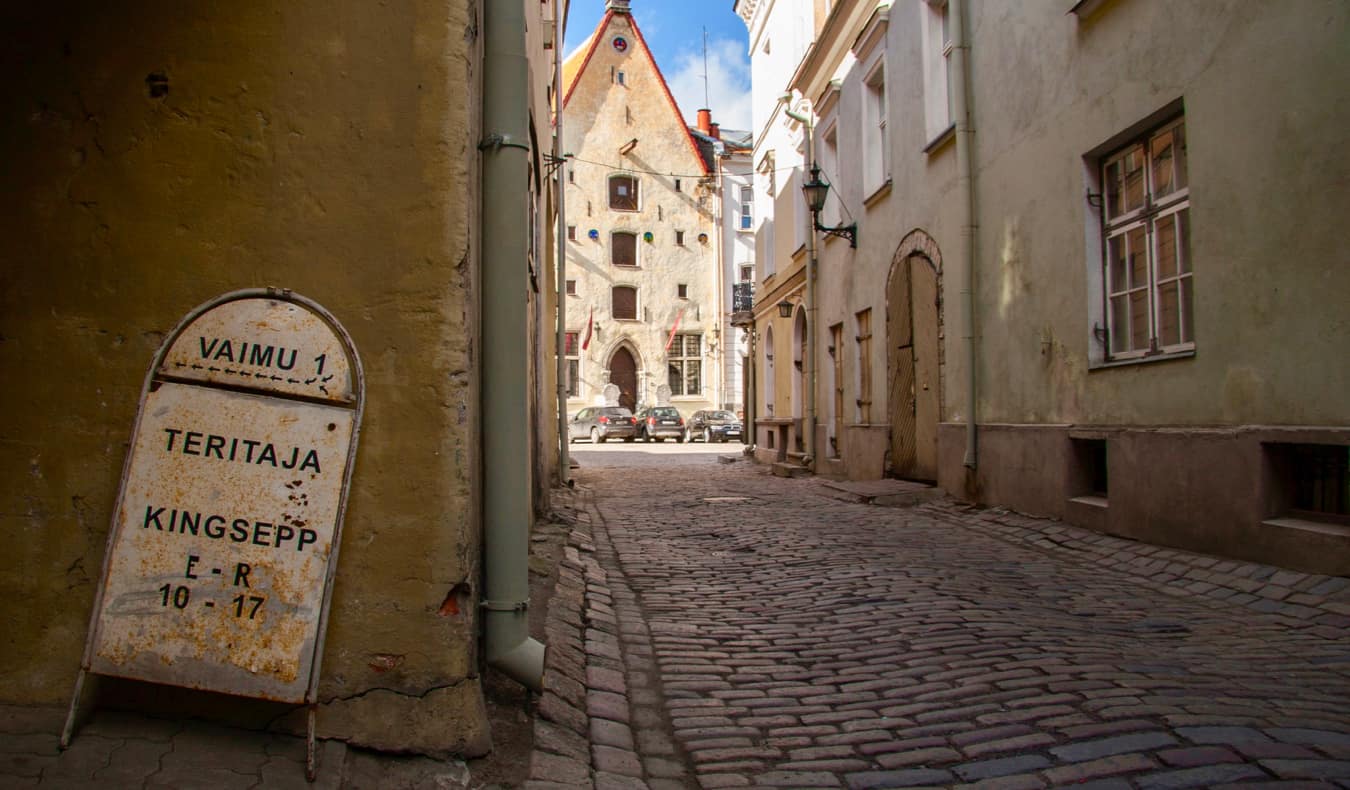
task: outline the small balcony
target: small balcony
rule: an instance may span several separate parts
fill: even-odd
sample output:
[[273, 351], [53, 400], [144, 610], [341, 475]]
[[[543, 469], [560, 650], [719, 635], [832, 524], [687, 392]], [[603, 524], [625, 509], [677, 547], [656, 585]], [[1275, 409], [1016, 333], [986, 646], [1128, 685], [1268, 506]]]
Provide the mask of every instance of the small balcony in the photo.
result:
[[733, 285], [733, 298], [731, 322], [734, 326], [752, 325], [753, 321], [754, 282], [741, 282]]

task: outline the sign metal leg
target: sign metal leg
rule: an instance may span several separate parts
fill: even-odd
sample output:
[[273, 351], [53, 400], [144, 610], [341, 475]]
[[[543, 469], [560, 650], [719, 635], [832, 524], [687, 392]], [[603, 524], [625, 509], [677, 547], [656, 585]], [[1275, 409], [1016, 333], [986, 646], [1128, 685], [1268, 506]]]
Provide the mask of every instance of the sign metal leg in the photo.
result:
[[83, 694], [83, 689], [86, 673], [82, 668], [78, 673], [73, 696], [60, 740], [60, 748], [64, 750], [69, 747], [73, 734], [74, 727], [79, 705]]
[[316, 718], [317, 704], [309, 704], [307, 714], [307, 756], [306, 777], [309, 782], [315, 782], [317, 778], [316, 739]]

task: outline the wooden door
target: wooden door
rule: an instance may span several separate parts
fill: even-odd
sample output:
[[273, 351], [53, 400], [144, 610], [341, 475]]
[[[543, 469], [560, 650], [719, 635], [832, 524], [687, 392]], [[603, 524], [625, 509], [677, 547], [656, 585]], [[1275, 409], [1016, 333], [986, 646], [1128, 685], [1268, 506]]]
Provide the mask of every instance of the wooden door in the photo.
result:
[[937, 278], [934, 268], [924, 256], [913, 255], [893, 264], [887, 291], [888, 387], [888, 408], [890, 421], [891, 471], [896, 477], [933, 481], [937, 475], [937, 431], [939, 415]]
[[901, 477], [909, 476], [915, 461], [914, 432], [914, 378], [910, 267], [907, 259], [893, 263], [887, 287], [887, 302], [888, 378], [887, 405], [890, 429], [891, 473]]
[[611, 358], [609, 367], [610, 373], [610, 382], [618, 387], [620, 392], [617, 404], [632, 411], [636, 409], [637, 365], [632, 353], [626, 348], [621, 347], [614, 352]]

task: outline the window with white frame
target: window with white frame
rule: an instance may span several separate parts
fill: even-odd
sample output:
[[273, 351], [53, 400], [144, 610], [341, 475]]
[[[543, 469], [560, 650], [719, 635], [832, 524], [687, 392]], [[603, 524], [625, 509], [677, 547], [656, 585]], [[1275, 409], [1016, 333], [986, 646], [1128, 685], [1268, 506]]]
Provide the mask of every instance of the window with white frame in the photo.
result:
[[752, 264], [744, 264], [740, 266], [739, 281], [743, 283], [753, 282], [754, 268]]
[[739, 210], [740, 214], [739, 227], [742, 230], [748, 230], [752, 229], [753, 223], [753, 188], [750, 186], [741, 186], [739, 190], [740, 196], [740, 205]]
[[1192, 307], [1194, 298], [1190, 240], [1189, 198], [1184, 117], [1177, 117], [1151, 130], [1103, 158], [1100, 165], [1103, 229], [1103, 288], [1105, 299], [1107, 357], [1118, 360], [1189, 351], [1194, 348]]
[[579, 332], [566, 332], [564, 355], [566, 362], [566, 396], [571, 397], [579, 397], [579, 384], [580, 380], [579, 371], [580, 361]]
[[675, 335], [668, 351], [668, 383], [672, 396], [699, 396], [701, 390], [702, 335], [697, 333]]
[[794, 170], [785, 191], [790, 208], [790, 213], [793, 223], [793, 251], [805, 248], [810, 230], [810, 214], [800, 187], [808, 177], [804, 169], [807, 165]]
[[638, 211], [638, 193], [639, 185], [636, 176], [621, 174], [609, 176], [608, 184], [609, 206], [612, 210], [625, 211]]
[[837, 124], [830, 122], [821, 136], [821, 143], [818, 160], [823, 180], [836, 184], [836, 188], [827, 193], [827, 198], [821, 213], [821, 223], [828, 226], [840, 225], [840, 197], [837, 186], [838, 180], [837, 175], [839, 168], [837, 133]]
[[950, 63], [952, 52], [952, 41], [949, 23], [948, 0], [918, 0], [921, 16], [922, 55], [925, 122], [927, 137], [930, 142], [943, 135], [953, 124], [951, 109]]
[[887, 131], [887, 106], [885, 69], [884, 62], [879, 62], [864, 81], [864, 94], [863, 185], [866, 193], [870, 194], [881, 188], [890, 179]]
[[773, 209], [775, 193], [775, 156], [770, 152], [761, 159], [757, 169], [755, 187], [758, 193], [763, 199], [758, 202], [762, 209], [756, 241], [757, 260], [761, 262], [761, 274], [766, 277], [775, 272], [775, 259], [774, 250], [775, 242]]

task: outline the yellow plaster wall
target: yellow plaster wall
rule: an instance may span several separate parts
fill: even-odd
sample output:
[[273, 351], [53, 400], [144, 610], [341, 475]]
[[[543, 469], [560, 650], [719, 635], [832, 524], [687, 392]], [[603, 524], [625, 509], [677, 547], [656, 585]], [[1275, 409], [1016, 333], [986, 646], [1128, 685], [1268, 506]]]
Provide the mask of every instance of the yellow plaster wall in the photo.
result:
[[[375, 4], [346, 0], [211, 4], [134, 1], [126, 3], [11, 4], [0, 13], [0, 58], [9, 77], [0, 98], [0, 365], [0, 535], [8, 548], [1, 563], [0, 703], [65, 705], [79, 662], [142, 378], [159, 343], [185, 312], [223, 291], [268, 285], [290, 288], [322, 303], [345, 324], [366, 366], [367, 405], [335, 588], [322, 679], [321, 731], [371, 745], [475, 753], [487, 745], [471, 615], [438, 614], [454, 584], [477, 586], [479, 542], [474, 482], [476, 397], [472, 377], [478, 56], [476, 9], [464, 0]], [[152, 97], [149, 75], [163, 76], [168, 93]]]

